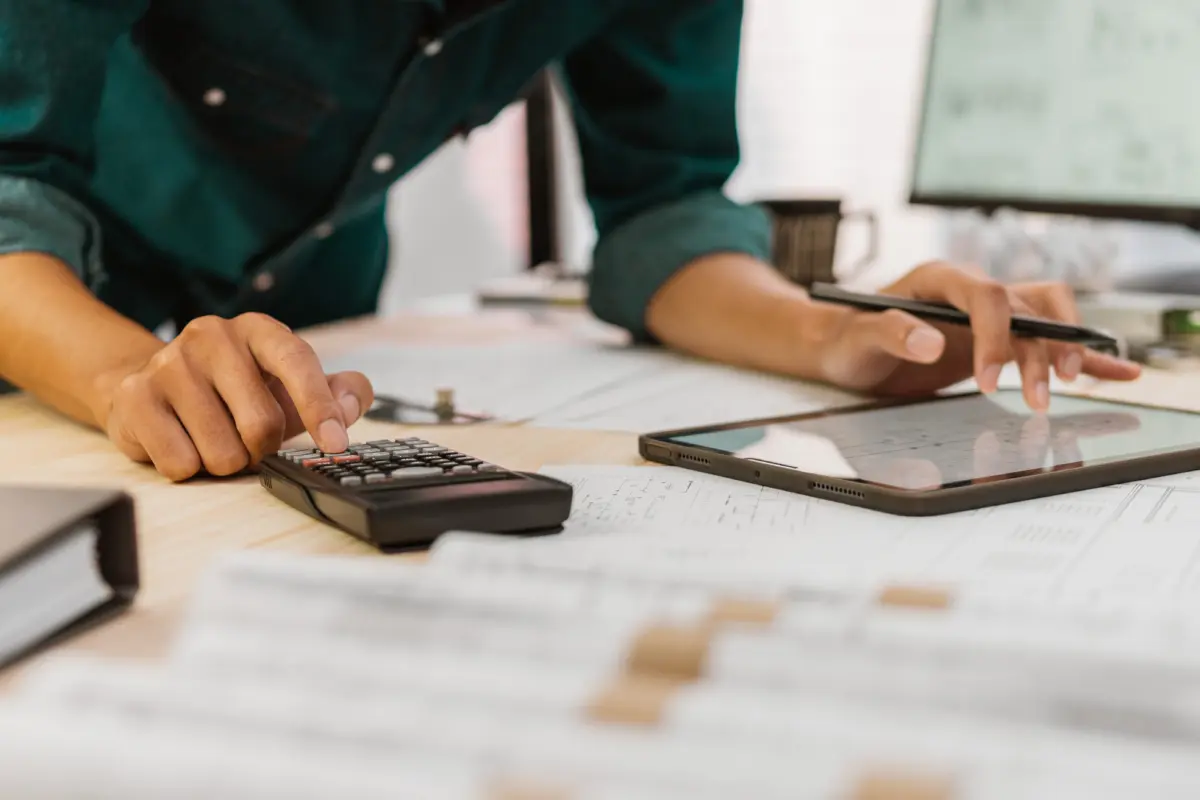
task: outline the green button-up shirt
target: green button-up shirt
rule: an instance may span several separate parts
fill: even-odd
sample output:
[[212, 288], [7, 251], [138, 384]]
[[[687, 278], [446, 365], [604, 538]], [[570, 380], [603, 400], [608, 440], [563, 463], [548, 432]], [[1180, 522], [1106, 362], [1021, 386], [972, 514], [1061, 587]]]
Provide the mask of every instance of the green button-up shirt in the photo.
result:
[[578, 129], [587, 195], [600, 234], [592, 265], [591, 306], [598, 316], [644, 336], [644, 310], [651, 296], [675, 271], [701, 255], [725, 250], [768, 257], [771, 231], [761, 208], [733, 203], [721, 191], [740, 158], [734, 113], [743, 0], [0, 0], [0, 252], [46, 252], [73, 266], [102, 300], [149, 328], [202, 315], [263, 311], [297, 327], [373, 312], [386, 265], [385, 193], [391, 184], [449, 139], [490, 121], [548, 64], [558, 66]]

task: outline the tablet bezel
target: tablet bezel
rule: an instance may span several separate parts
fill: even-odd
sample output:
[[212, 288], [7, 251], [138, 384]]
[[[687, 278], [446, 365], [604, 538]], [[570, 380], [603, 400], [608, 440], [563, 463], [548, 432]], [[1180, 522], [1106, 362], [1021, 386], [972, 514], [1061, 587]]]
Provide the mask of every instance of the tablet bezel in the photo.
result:
[[[932, 396], [881, 399], [806, 413], [647, 433], [639, 436], [639, 452], [646, 460], [855, 506], [907, 516], [937, 515], [1051, 496], [1200, 469], [1200, 443], [1191, 448], [1151, 451], [1128, 458], [1118, 457], [1093, 463], [1077, 462], [1050, 468], [1031, 469], [989, 477], [986, 481], [967, 480], [948, 483], [934, 489], [911, 490], [858, 478], [846, 478], [817, 474], [763, 460], [747, 459], [708, 447], [672, 441], [677, 437], [800, 421], [978, 396], [980, 392], [950, 392]], [[1186, 410], [1081, 395], [1077, 397], [1116, 408], [1153, 410], [1192, 414]], [[999, 390], [1014, 394], [1018, 390]]]

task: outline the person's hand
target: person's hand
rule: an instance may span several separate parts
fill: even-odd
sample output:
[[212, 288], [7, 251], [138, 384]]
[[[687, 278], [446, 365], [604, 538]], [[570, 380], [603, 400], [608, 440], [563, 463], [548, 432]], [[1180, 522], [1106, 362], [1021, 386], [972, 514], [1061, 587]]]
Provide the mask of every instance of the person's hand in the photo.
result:
[[371, 383], [361, 373], [347, 372], [327, 376], [310, 346], [281, 323], [265, 315], [249, 313], [230, 320], [207, 316], [193, 321], [143, 365], [113, 378], [98, 417], [108, 436], [124, 454], [135, 461], [152, 463], [164, 476], [179, 482], [203, 471], [214, 476], [229, 476], [255, 464], [290, 438], [306, 430], [322, 450], [339, 453], [349, 445], [347, 429], [374, 403]]
[[1011, 315], [1019, 314], [1076, 324], [1080, 319], [1070, 288], [1054, 282], [1005, 286], [979, 272], [943, 263], [929, 263], [916, 268], [899, 281], [882, 290], [883, 294], [952, 305], [970, 314], [971, 327], [932, 323], [895, 309], [882, 312], [848, 311], [822, 337], [820, 369], [823, 379], [847, 389], [890, 395], [930, 393], [974, 376], [982, 392], [995, 392], [1002, 366], [1014, 359], [1020, 366], [1024, 396], [1031, 409], [1044, 410], [1049, 406], [1049, 382], [1051, 368], [1068, 383], [1083, 374], [1106, 380], [1132, 380], [1141, 373], [1137, 364], [1093, 351], [1076, 344], [1012, 337], [1010, 330]]

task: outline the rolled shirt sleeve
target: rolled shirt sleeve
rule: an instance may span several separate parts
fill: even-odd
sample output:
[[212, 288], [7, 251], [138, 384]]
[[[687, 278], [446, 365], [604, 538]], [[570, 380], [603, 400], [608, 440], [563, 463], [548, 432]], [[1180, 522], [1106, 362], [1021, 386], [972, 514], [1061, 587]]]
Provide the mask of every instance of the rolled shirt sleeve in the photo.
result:
[[0, 0], [0, 253], [43, 252], [65, 262], [94, 288], [103, 279], [99, 225], [85, 202], [94, 156], [93, 128], [103, 92], [109, 54], [115, 42], [145, 13], [146, 0]]
[[733, 202], [723, 191], [741, 156], [737, 126], [737, 95], [743, 0], [658, 0], [635, 4], [601, 34], [570, 54], [564, 63], [564, 82], [577, 128], [587, 195], [599, 235], [593, 259], [589, 301], [595, 315], [630, 331], [639, 341], [651, 338], [645, 328], [645, 311], [656, 291], [679, 270], [702, 256], [725, 252], [746, 254], [765, 260], [771, 256], [771, 225], [764, 208]]

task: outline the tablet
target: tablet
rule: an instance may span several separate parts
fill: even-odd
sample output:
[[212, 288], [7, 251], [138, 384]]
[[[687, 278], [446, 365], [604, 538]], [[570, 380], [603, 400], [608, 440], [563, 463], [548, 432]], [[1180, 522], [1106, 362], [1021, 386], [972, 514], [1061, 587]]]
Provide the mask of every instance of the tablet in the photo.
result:
[[1018, 390], [1002, 390], [990, 395], [971, 393], [901, 401], [883, 401], [801, 415], [647, 434], [640, 437], [640, 451], [645, 459], [776, 488], [902, 515], [930, 515], [966, 510], [1200, 469], [1200, 415], [1096, 399], [1054, 395], [1049, 413], [1032, 413]]

